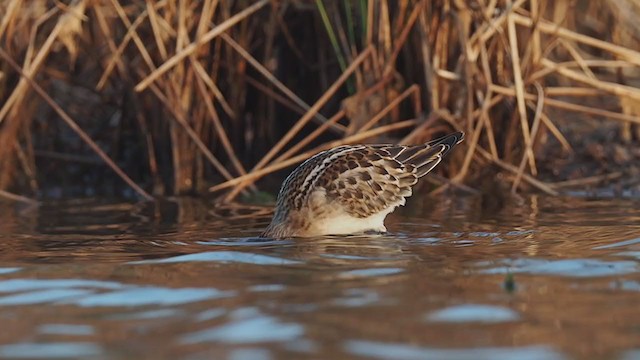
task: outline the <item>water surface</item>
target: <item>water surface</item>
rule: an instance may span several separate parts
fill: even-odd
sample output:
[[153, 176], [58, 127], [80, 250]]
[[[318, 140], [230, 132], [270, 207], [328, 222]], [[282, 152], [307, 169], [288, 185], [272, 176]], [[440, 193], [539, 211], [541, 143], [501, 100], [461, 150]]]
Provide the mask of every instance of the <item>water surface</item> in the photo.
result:
[[255, 237], [268, 222], [270, 209], [257, 207], [220, 207], [189, 199], [137, 204], [85, 200], [43, 204], [40, 208], [0, 205], [0, 322], [0, 358], [94, 358], [275, 359], [279, 358], [436, 359], [568, 359], [581, 358], [640, 359], [640, 203], [632, 200], [533, 197], [487, 210], [478, 198], [415, 198], [388, 219], [389, 235], [266, 241]]

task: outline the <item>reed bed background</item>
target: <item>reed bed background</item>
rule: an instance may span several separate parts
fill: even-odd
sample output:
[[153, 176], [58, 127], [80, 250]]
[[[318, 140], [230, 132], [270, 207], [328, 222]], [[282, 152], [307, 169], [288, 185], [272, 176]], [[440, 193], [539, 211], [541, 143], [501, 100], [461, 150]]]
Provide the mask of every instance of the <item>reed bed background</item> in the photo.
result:
[[635, 143], [640, 137], [640, 24], [640, 0], [587, 1], [510, 0], [449, 1], [391, 0], [314, 1], [292, 0], [229, 1], [7, 0], [0, 2], [0, 196], [23, 201], [46, 197], [106, 195], [151, 197], [155, 195], [210, 193], [227, 202], [242, 196], [258, 201], [262, 188], [273, 194], [288, 170], [316, 152], [341, 144], [367, 142], [417, 143], [456, 129], [467, 132], [464, 145], [449, 158], [432, 182], [470, 192], [483, 191], [497, 181], [512, 191], [535, 189], [554, 195], [568, 187], [592, 185], [628, 177], [640, 159]]

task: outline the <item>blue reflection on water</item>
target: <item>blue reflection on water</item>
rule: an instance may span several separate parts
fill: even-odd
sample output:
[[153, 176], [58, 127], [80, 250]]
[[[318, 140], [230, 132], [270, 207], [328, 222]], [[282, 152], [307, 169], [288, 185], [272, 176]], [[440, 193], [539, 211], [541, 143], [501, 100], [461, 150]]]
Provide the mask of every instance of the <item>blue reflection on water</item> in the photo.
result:
[[353, 289], [348, 289], [344, 292], [346, 296], [342, 298], [338, 298], [332, 301], [332, 303], [340, 306], [351, 307], [358, 307], [365, 306], [371, 304], [379, 303], [381, 299], [380, 295], [376, 291], [367, 289], [361, 289], [355, 288]]
[[359, 269], [341, 272], [341, 277], [350, 277], [354, 276], [363, 277], [373, 277], [396, 274], [405, 271], [400, 268], [368, 268], [366, 269]]
[[81, 358], [92, 357], [100, 355], [102, 351], [100, 347], [94, 344], [85, 342], [60, 342], [56, 343], [22, 343], [0, 346], [0, 357], [8, 358], [23, 359], [43, 358], [47, 359], [64, 358]]
[[231, 321], [224, 325], [188, 334], [182, 337], [181, 342], [187, 344], [213, 341], [217, 341], [231, 343], [249, 343], [272, 342], [278, 342], [294, 340], [300, 337], [304, 334], [304, 327], [298, 324], [282, 322], [274, 317], [262, 314], [257, 308], [244, 308], [232, 312], [230, 315]]
[[228, 291], [223, 291], [211, 288], [171, 288], [148, 286], [127, 285], [115, 282], [109, 282], [74, 279], [13, 279], [0, 282], [0, 293], [16, 293], [0, 297], [0, 305], [20, 305], [46, 303], [63, 304], [71, 304], [88, 307], [101, 306], [132, 306], [155, 305], [175, 305], [233, 296], [236, 292]]
[[45, 290], [41, 290], [0, 297], [0, 305], [8, 306], [13, 305], [24, 305], [46, 303], [56, 302], [62, 300], [75, 298], [92, 294], [93, 291], [81, 289], [47, 289]]
[[640, 359], [640, 349], [636, 349], [632, 350], [626, 351], [621, 355], [620, 360], [636, 360]]
[[291, 323], [283, 323], [272, 317], [266, 316], [262, 316], [257, 318], [242, 320], [218, 327], [186, 335], [182, 338], [182, 342], [187, 344], [196, 343], [207, 341], [218, 341], [232, 343], [245, 343], [272, 342], [292, 340], [304, 334], [302, 325]]
[[616, 256], [629, 257], [635, 258], [639, 260], [640, 260], [640, 251], [625, 251], [623, 252], [617, 253], [615, 254]]
[[261, 284], [257, 285], [254, 285], [247, 288], [247, 290], [254, 292], [275, 292], [282, 291], [286, 288], [284, 285], [280, 284]]
[[611, 283], [610, 286], [611, 289], [623, 290], [632, 291], [640, 291], [640, 282], [636, 281], [626, 280], [622, 280], [624, 281], [616, 281]]
[[180, 288], [174, 289], [170, 288], [150, 287], [137, 288], [87, 296], [64, 302], [87, 307], [100, 306], [133, 306], [156, 305], [176, 305], [230, 296], [231, 292], [220, 291], [215, 289], [195, 288]]
[[481, 360], [485, 359], [498, 360], [504, 359], [533, 360], [543, 359], [547, 360], [564, 359], [566, 358], [560, 353], [547, 346], [536, 346], [505, 348], [496, 347], [486, 348], [452, 349], [421, 347], [409, 345], [352, 340], [345, 343], [345, 348], [349, 353], [362, 356], [367, 356], [380, 359], [412, 360], [433, 359], [446, 360], [450, 359], [461, 360]]
[[42, 334], [74, 335], [78, 336], [81, 335], [94, 335], [94, 328], [88, 325], [66, 324], [45, 324], [38, 327], [38, 332]]
[[122, 313], [109, 317], [110, 319], [117, 320], [137, 320], [158, 319], [171, 317], [183, 315], [185, 312], [177, 309], [161, 309], [157, 310], [151, 310], [138, 312], [128, 313]]
[[4, 268], [0, 268], [0, 274], [7, 274], [16, 272], [20, 270], [20, 268], [14, 267], [8, 267]]
[[289, 240], [280, 240], [265, 238], [221, 238], [216, 240], [204, 241], [199, 241], [195, 243], [202, 245], [229, 246], [248, 246], [252, 247], [261, 246], [281, 246], [286, 245], [293, 244], [293, 241]]
[[87, 288], [110, 289], [118, 289], [125, 286], [117, 282], [99, 281], [76, 279], [12, 279], [10, 280], [0, 281], [0, 292], [13, 292], [43, 289], [58, 288]]
[[263, 265], [282, 265], [297, 264], [300, 262], [294, 260], [284, 259], [272, 256], [236, 251], [213, 251], [209, 252], [206, 252], [182, 255], [168, 258], [130, 262], [130, 264], [144, 264], [167, 263], [196, 262], [211, 262], [234, 263], [239, 263]]
[[215, 309], [211, 309], [198, 313], [195, 317], [196, 321], [206, 321], [221, 317], [227, 313], [228, 312], [224, 309], [217, 308]]
[[518, 313], [508, 308], [497, 306], [474, 304], [465, 304], [461, 305], [453, 306], [433, 312], [427, 316], [427, 320], [435, 322], [467, 323], [472, 322], [479, 322], [494, 323], [514, 321], [518, 320], [520, 317]]
[[523, 273], [557, 275], [573, 277], [586, 277], [607, 276], [629, 274], [637, 272], [639, 268], [638, 264], [633, 261], [607, 261], [592, 259], [570, 259], [556, 260], [534, 259], [517, 259], [513, 260], [501, 260], [494, 262], [481, 262], [476, 265], [485, 266], [497, 263], [500, 266], [481, 270], [480, 273], [489, 274]]
[[593, 249], [596, 250], [614, 248], [620, 247], [637, 244], [640, 244], [640, 238], [636, 238], [628, 240], [627, 240], [610, 244], [603, 245], [594, 247]]
[[260, 349], [256, 348], [252, 349], [250, 348], [248, 349], [236, 349], [231, 351], [228, 357], [229, 360], [268, 360], [272, 358], [269, 351], [265, 349]]

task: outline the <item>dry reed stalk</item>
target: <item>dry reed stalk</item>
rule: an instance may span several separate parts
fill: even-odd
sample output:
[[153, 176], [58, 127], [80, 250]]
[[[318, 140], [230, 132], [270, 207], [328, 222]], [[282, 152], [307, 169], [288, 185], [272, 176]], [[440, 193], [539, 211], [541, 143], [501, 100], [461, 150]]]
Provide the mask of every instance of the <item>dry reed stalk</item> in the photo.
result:
[[478, 190], [464, 184], [453, 182], [453, 180], [449, 178], [444, 177], [435, 173], [431, 173], [429, 177], [425, 177], [425, 180], [437, 186], [437, 188], [431, 191], [430, 195], [436, 196], [446, 191], [450, 187], [455, 188], [472, 195], [480, 195], [483, 193]]
[[[200, 19], [196, 35], [198, 39], [192, 44], [187, 35], [186, 3], [181, 3], [176, 13], [172, 8], [166, 9], [166, 16], [177, 17], [177, 30], [169, 29], [163, 19], [156, 14], [156, 8], [148, 6], [149, 18], [155, 39], [162, 59], [167, 63], [168, 51], [164, 44], [167, 40], [165, 34], [171, 34], [177, 38], [176, 50], [177, 54], [188, 54], [190, 61], [191, 67], [187, 67], [182, 63], [176, 66], [176, 71], [168, 76], [174, 79], [165, 89], [169, 90], [166, 95], [160, 96], [157, 87], [154, 93], [160, 99], [165, 99], [164, 104], [174, 103], [170, 107], [178, 123], [186, 132], [187, 138], [183, 137], [180, 132], [176, 132], [176, 128], [171, 128], [176, 185], [177, 192], [189, 191], [193, 183], [194, 172], [197, 171], [196, 177], [202, 177], [202, 167], [197, 165], [197, 159], [193, 156], [190, 141], [194, 144], [219, 173], [226, 178], [231, 178], [230, 174], [224, 166], [209, 150], [200, 137], [205, 125], [201, 116], [194, 117], [189, 121], [185, 115], [186, 108], [190, 106], [190, 100], [196, 93], [205, 98], [203, 111], [208, 113], [216, 134], [237, 172], [241, 174], [246, 173], [236, 154], [212, 104], [206, 88], [210, 89], [226, 113], [233, 117], [234, 112], [211, 77], [207, 73], [194, 55], [195, 49], [192, 45], [202, 43], [200, 37], [212, 39], [212, 32], [204, 33], [217, 4], [206, 2], [203, 8], [203, 15]], [[155, 67], [147, 51], [140, 46], [139, 38], [135, 31], [131, 31], [131, 27], [123, 14], [122, 8], [115, 4], [124, 23], [128, 26], [130, 34], [151, 70], [155, 71]], [[230, 22], [224, 22], [222, 26], [230, 26], [235, 20], [239, 20], [243, 16], [237, 16]], [[194, 86], [180, 87], [175, 85], [185, 81]], [[182, 100], [176, 101], [172, 100], [177, 96]], [[221, 27], [216, 27], [213, 31], [220, 31]], [[194, 50], [187, 53], [183, 52], [190, 49]], [[182, 107], [184, 111], [176, 111]], [[188, 125], [190, 121], [193, 125]]]
[[[299, 115], [304, 115], [306, 111], [298, 106], [293, 102], [287, 98], [277, 93], [272, 89], [256, 80], [250, 76], [246, 76], [246, 83], [252, 86], [275, 101], [284, 106], [289, 110], [298, 114]], [[344, 126], [341, 127], [344, 129]]]
[[618, 96], [628, 97], [634, 100], [640, 101], [640, 89], [630, 86], [598, 80], [598, 79], [583, 75], [579, 73], [561, 66], [550, 60], [546, 59], [542, 59], [541, 64], [546, 67], [552, 69], [556, 72], [570, 79], [592, 86], [592, 87], [612, 94]]
[[[34, 76], [43, 64], [50, 51], [55, 41], [65, 25], [63, 21], [58, 21], [56, 25], [49, 35], [46, 40], [32, 60], [28, 57], [25, 59], [26, 63], [22, 68], [25, 74], [30, 78]], [[27, 96], [25, 94], [29, 87], [26, 78], [22, 78], [19, 82], [5, 102], [0, 111], [0, 124], [1, 124], [13, 106], [16, 101]]]
[[[455, 120], [451, 114], [445, 109], [441, 109], [439, 110], [431, 112], [426, 120], [422, 121], [419, 126], [414, 129], [407, 135], [398, 142], [401, 144], [415, 144], [419, 139], [430, 135], [431, 126], [439, 119], [444, 119], [447, 123], [455, 124]], [[457, 130], [461, 130], [458, 126]]]
[[[209, 95], [206, 89], [205, 82], [200, 76], [196, 76], [196, 83], [203, 99], [207, 110], [212, 121], [218, 137], [221, 141], [224, 148], [237, 172], [241, 175], [246, 174], [246, 171], [239, 160], [223, 126], [222, 125]], [[196, 62], [194, 58], [191, 62]]]
[[581, 186], [593, 185], [604, 182], [621, 178], [625, 173], [618, 171], [607, 174], [592, 176], [569, 180], [552, 183], [548, 185], [556, 189], [568, 188], [572, 187]]
[[183, 128], [186, 133], [196, 145], [202, 153], [217, 170], [228, 180], [233, 178], [233, 177], [224, 166], [211, 152], [198, 136], [197, 132], [191, 128], [185, 115], [175, 107], [170, 105], [169, 99], [165, 97], [156, 85], [151, 85], [150, 89], [163, 103], [167, 105], [167, 110], [171, 113], [178, 124]]
[[[539, 128], [543, 112], [545, 95], [542, 87], [539, 83], [535, 83], [536, 88], [538, 93], [537, 94], [538, 99], [537, 100], [535, 109], [534, 118], [531, 130], [531, 137], [536, 138]], [[515, 194], [517, 189], [518, 188], [525, 170], [526, 162], [526, 156], [523, 156], [518, 168], [518, 171], [512, 185], [511, 192]], [[533, 144], [531, 143], [527, 145], [531, 147], [527, 149], [533, 155]]]
[[10, 65], [33, 89], [67, 124], [88, 146], [92, 148], [101, 159], [124, 181], [142, 197], [147, 200], [153, 200], [153, 197], [139, 186], [123, 171], [115, 163], [77, 124], [35, 81], [26, 74], [14, 60], [0, 47], [0, 57]]
[[5, 33], [8, 27], [11, 20], [16, 18], [16, 14], [20, 11], [21, 0], [12, 0], [5, 4], [6, 6], [2, 20], [0, 23], [0, 35]]
[[199, 62], [194, 59], [191, 62], [191, 64], [200, 78], [213, 93], [215, 98], [219, 103], [222, 108], [229, 117], [234, 118], [237, 116], [226, 99], [211, 77]]
[[166, 61], [159, 67], [141, 81], [135, 86], [135, 90], [139, 92], [145, 89], [154, 81], [163, 74], [176, 65], [189, 55], [195, 52], [201, 45], [209, 42], [235, 25], [250, 15], [259, 10], [267, 4], [270, 0], [261, 0], [241, 11], [210, 30], [195, 41], [186, 46]]
[[416, 85], [412, 85], [401, 94], [392, 101], [384, 108], [377, 114], [370, 119], [370, 120], [356, 131], [365, 131], [371, 128], [375, 125], [385, 116], [400, 104], [404, 100], [413, 94], [415, 99], [416, 94], [419, 94], [419, 87]]
[[527, 0], [517, 0], [507, 9], [494, 19], [483, 24], [481, 26], [469, 39], [469, 45], [471, 46], [470, 59], [471, 61], [475, 61], [479, 55], [479, 48], [475, 46], [478, 42], [485, 43], [497, 33], [501, 33], [502, 31], [501, 27], [507, 20], [508, 16], [515, 16], [514, 11], [522, 7]]
[[[346, 81], [360, 64], [366, 59], [373, 54], [373, 47], [368, 47], [357, 57], [354, 60], [338, 79], [325, 92], [307, 112], [303, 117], [298, 120], [295, 124], [275, 145], [253, 168], [250, 172], [254, 172], [264, 167], [307, 123], [312, 119], [315, 114]], [[237, 196], [240, 190], [248, 185], [247, 183], [241, 183], [225, 197], [225, 201], [231, 201]]]
[[[586, 35], [580, 34], [544, 20], [541, 20], [535, 23], [535, 26], [542, 32], [569, 40], [576, 41], [608, 52], [618, 56], [635, 65], [640, 67], [640, 52], [591, 37]], [[529, 27], [532, 27], [534, 24], [533, 20], [529, 17], [517, 14], [513, 14], [512, 17], [517, 24]]]
[[471, 135], [469, 140], [467, 149], [461, 170], [458, 173], [452, 180], [455, 183], [461, 183], [466, 175], [470, 165], [473, 157], [476, 151], [480, 137], [482, 129], [486, 122], [481, 121], [477, 121], [475, 125], [477, 126], [471, 131]]
[[[556, 196], [560, 194], [555, 190], [548, 184], [537, 179], [527, 174], [522, 173], [522, 179], [528, 183], [532, 186], [545, 193], [552, 196]], [[478, 151], [483, 157], [497, 165], [503, 169], [508, 171], [514, 174], [518, 174], [518, 168], [506, 162], [499, 159], [493, 159], [490, 153], [478, 146]]]
[[393, 51], [389, 59], [387, 60], [386, 65], [384, 70], [384, 74], [387, 74], [393, 71], [393, 67], [400, 52], [402, 48], [406, 41], [410, 31], [418, 18], [419, 14], [423, 11], [425, 2], [424, 1], [420, 1], [417, 6], [415, 6], [409, 17], [399, 36], [394, 42], [395, 43]]
[[[235, 50], [273, 85], [286, 95], [297, 105], [306, 111], [310, 111], [311, 107], [288, 88], [272, 74], [243, 48], [227, 34], [221, 34], [221, 38]], [[317, 120], [320, 124], [325, 123], [328, 121], [322, 114], [316, 112], [314, 115], [314, 120]], [[335, 124], [330, 128], [338, 133], [344, 133], [344, 128]]]
[[424, 75], [424, 82], [426, 86], [424, 91], [426, 96], [429, 100], [431, 105], [433, 102], [432, 100], [433, 96], [431, 92], [434, 86], [433, 83], [433, 77], [431, 61], [431, 51], [429, 45], [429, 41], [427, 33], [428, 24], [426, 16], [426, 10], [420, 13], [419, 21], [420, 19], [420, 24], [419, 28], [420, 32], [420, 50], [422, 57], [422, 67]]
[[[509, 39], [511, 60], [513, 68], [514, 85], [516, 93], [517, 107], [526, 149], [525, 151], [529, 164], [530, 169], [534, 176], [537, 174], [535, 159], [532, 149], [532, 139], [527, 118], [526, 105], [524, 97], [524, 82], [522, 76], [523, 76], [520, 64], [521, 64], [520, 57], [518, 53], [518, 43], [515, 26], [511, 10], [507, 16], [508, 37]], [[506, 5], [510, 7], [512, 1], [508, 0]]]
[[[94, 9], [99, 28], [103, 35], [103, 37], [106, 41], [111, 53], [116, 54], [109, 63], [103, 74], [108, 74], [117, 66], [118, 69], [123, 75], [126, 71], [126, 66], [121, 56], [121, 52], [115, 42], [112, 30], [108, 24], [107, 16], [104, 12], [106, 11], [101, 7], [96, 7]], [[103, 81], [107, 81], [105, 77], [99, 81], [95, 89], [100, 90], [104, 85]], [[142, 21], [142, 15], [137, 20], [139, 25]]]
[[79, 155], [63, 153], [55, 152], [51, 151], [37, 150], [36, 154], [40, 157], [51, 159], [61, 160], [67, 162], [82, 163], [94, 165], [102, 165], [103, 163], [101, 159], [90, 156], [84, 155]]
[[16, 194], [11, 193], [7, 191], [3, 190], [0, 189], [0, 197], [13, 201], [35, 205], [39, 204], [39, 202], [31, 198]]
[[[481, 112], [480, 117], [484, 124], [489, 144], [490, 153], [494, 159], [498, 158], [498, 151], [493, 126], [489, 116], [489, 110], [492, 106], [493, 93], [490, 86], [493, 82], [493, 76], [491, 72], [491, 67], [489, 63], [489, 56], [487, 52], [486, 43], [482, 42], [480, 45], [480, 58], [482, 70], [487, 84], [484, 97], [481, 104]], [[466, 53], [469, 54], [470, 50]], [[473, 112], [471, 116], [474, 116]]]
[[472, 16], [469, 11], [465, 9], [465, 11], [461, 10], [456, 18], [456, 23], [460, 44], [461, 60], [462, 64], [458, 66], [465, 75], [464, 78], [464, 86], [465, 100], [466, 102], [461, 110], [464, 114], [468, 128], [472, 128], [474, 119], [472, 115], [474, 106], [474, 97], [477, 95], [474, 91], [475, 87], [473, 81], [473, 74], [476, 73], [477, 69], [469, 60], [469, 55], [470, 49], [468, 45], [469, 41], [469, 29], [471, 25], [471, 20]]
[[[532, 49], [531, 60], [531, 64], [537, 64], [542, 56], [541, 51], [542, 47], [540, 30], [536, 27], [533, 27], [532, 40], [532, 46], [527, 49]], [[534, 23], [538, 21], [541, 17], [541, 5], [545, 1], [540, 2], [537, 0], [530, 0], [531, 18], [534, 19]]]
[[[457, 175], [453, 179], [453, 183], [461, 183], [467, 175], [469, 169], [479, 141], [482, 128], [487, 126], [490, 122], [488, 119], [488, 111], [493, 106], [491, 101], [487, 101], [486, 98], [492, 98], [492, 91], [489, 87], [483, 105], [479, 114], [471, 114], [475, 119], [480, 118], [481, 120], [476, 122], [476, 127], [471, 134], [471, 138], [461, 167]], [[497, 150], [491, 150], [491, 156], [493, 160], [498, 159]]]
[[598, 89], [583, 87], [547, 87], [544, 92], [549, 96], [572, 96], [579, 97], [598, 96], [602, 96], [604, 92], [602, 90]]
[[[124, 62], [122, 55], [126, 47], [133, 38], [136, 33], [136, 29], [140, 26], [147, 17], [147, 12], [145, 11], [138, 16], [134, 22], [127, 25], [127, 31], [124, 37], [120, 43], [115, 49], [110, 46], [110, 48], [112, 55], [99, 80], [96, 86], [96, 90], [102, 90], [105, 86], [107, 81], [116, 65]], [[103, 26], [101, 20], [101, 28], [106, 37], [110, 39], [109, 43], [113, 42], [107, 31], [108, 27], [105, 23]], [[150, 60], [147, 52], [145, 51], [144, 53], [148, 64]], [[97, 18], [102, 19], [102, 10], [97, 10], [97, 13], [101, 15]]]
[[311, 142], [316, 139], [328, 129], [331, 125], [344, 118], [346, 110], [342, 109], [328, 120], [327, 122], [323, 124], [312, 132], [302, 140], [298, 142], [280, 156], [275, 159], [272, 163], [277, 163], [286, 160], [306, 146]]
[[[31, 192], [36, 194], [38, 190], [38, 182], [36, 176], [35, 156], [34, 152], [27, 153], [18, 142], [14, 146], [14, 147], [22, 169], [24, 173], [27, 177]], [[30, 141], [27, 141], [27, 148], [32, 149]]]
[[[555, 99], [545, 98], [544, 102], [546, 106], [556, 107], [561, 109], [582, 112], [587, 114], [600, 116], [633, 123], [640, 123], [640, 119], [635, 116], [623, 114], [611, 111], [596, 108], [572, 103]], [[491, 85], [492, 91], [501, 94], [509, 96], [515, 96], [515, 91], [509, 88], [496, 85]], [[534, 94], [526, 93], [524, 95], [525, 99], [531, 100], [535, 100], [536, 96]]]
[[[586, 63], [586, 61], [577, 49], [568, 41], [564, 39], [558, 39], [560, 44], [565, 48], [575, 61], [583, 72], [591, 79], [596, 79], [597, 77]], [[539, 59], [542, 60], [544, 59]]]
[[159, 169], [157, 152], [154, 145], [155, 141], [150, 130], [141, 114], [137, 114], [136, 117], [137, 122], [140, 127], [141, 131], [144, 135], [144, 139], [150, 174], [153, 185], [151, 193], [157, 196], [165, 194], [166, 190], [162, 182]]
[[[111, 4], [116, 11], [116, 13], [131, 35], [131, 40], [133, 40], [139, 52], [148, 68], [151, 70], [155, 69], [155, 66], [152, 57], [147, 50], [145, 45], [137, 31], [138, 28], [130, 21], [124, 9], [118, 2], [118, 0], [111, 0]], [[140, 14], [139, 18], [144, 18], [144, 16]]]
[[[219, 118], [211, 98], [206, 88], [213, 89], [215, 95], [217, 88], [214, 82], [198, 62], [193, 55], [190, 55], [190, 62], [196, 71], [196, 84], [200, 94], [204, 101], [205, 106], [211, 120], [213, 122], [215, 131], [232, 163], [238, 173], [242, 175], [246, 174], [246, 171], [239, 160], [226, 132]], [[217, 100], [223, 99], [223, 101], [220, 101], [223, 108], [225, 108], [225, 103], [224, 98], [221, 93], [220, 96], [216, 96]], [[228, 114], [233, 114], [233, 112], [227, 104]], [[203, 29], [198, 32], [204, 31]]]
[[253, 183], [262, 177], [268, 174], [285, 168], [302, 162], [317, 153], [334, 147], [358, 142], [393, 131], [411, 127], [417, 124], [417, 120], [406, 120], [395, 123], [382, 126], [338, 140], [326, 143], [306, 152], [290, 158], [279, 163], [275, 163], [255, 171], [250, 172], [246, 175], [215, 185], [209, 188], [210, 193], [226, 189], [232, 187], [246, 186], [247, 183]]
[[[566, 152], [570, 153], [574, 152], [572, 147], [569, 142], [552, 120], [543, 112], [540, 113], [540, 118], [542, 122], [546, 127], [558, 141]], [[527, 104], [532, 111], [536, 111], [538, 105], [531, 100], [527, 100]]]
[[[584, 60], [585, 64], [590, 67], [598, 67], [614, 71], [624, 68], [632, 68], [637, 66], [626, 61], [612, 60]], [[579, 67], [579, 64], [575, 61], [567, 61], [565, 62], [559, 62], [552, 66], [544, 67], [537, 71], [528, 78], [530, 82], [539, 80], [555, 72], [558, 67], [572, 68], [573, 67]]]
[[[148, 15], [149, 21], [155, 42], [157, 48], [161, 59], [165, 61], [168, 57], [168, 51], [165, 45], [164, 40], [165, 36], [163, 36], [165, 33], [164, 28], [159, 24], [161, 18], [157, 10], [153, 4], [148, 0], [146, 2], [146, 11]], [[137, 18], [139, 19], [146, 14], [144, 12]]]

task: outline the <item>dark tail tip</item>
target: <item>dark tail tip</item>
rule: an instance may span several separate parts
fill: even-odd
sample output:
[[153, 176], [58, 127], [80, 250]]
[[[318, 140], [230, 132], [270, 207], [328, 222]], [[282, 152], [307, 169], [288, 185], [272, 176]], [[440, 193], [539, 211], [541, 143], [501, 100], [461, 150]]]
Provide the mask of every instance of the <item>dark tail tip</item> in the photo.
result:
[[454, 146], [458, 144], [464, 140], [464, 132], [455, 132], [433, 140], [426, 144], [430, 146], [435, 146], [443, 144], [448, 146], [442, 155], [446, 155]]

